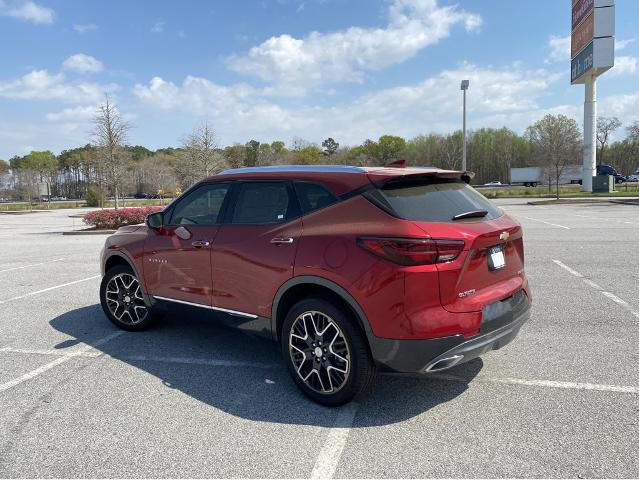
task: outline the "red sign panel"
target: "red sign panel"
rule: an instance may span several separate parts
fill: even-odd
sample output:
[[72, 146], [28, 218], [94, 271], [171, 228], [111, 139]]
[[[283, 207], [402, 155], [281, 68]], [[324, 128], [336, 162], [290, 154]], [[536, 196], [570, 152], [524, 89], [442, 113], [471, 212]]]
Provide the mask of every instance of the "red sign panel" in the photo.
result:
[[587, 19], [580, 24], [577, 28], [573, 30], [571, 38], [571, 58], [574, 58], [577, 53], [584, 47], [591, 42], [594, 36], [594, 14], [590, 14]]
[[577, 0], [572, 7], [572, 29], [574, 30], [594, 9], [594, 0]]

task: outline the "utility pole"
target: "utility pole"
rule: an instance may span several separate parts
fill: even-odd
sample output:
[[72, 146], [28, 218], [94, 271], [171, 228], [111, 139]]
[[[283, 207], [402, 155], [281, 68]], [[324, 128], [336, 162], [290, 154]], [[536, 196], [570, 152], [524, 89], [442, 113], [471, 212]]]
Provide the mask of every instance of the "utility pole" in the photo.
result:
[[463, 129], [462, 136], [463, 134], [462, 157], [462, 166], [461, 170], [466, 172], [467, 168], [467, 149], [466, 126], [466, 93], [469, 87], [469, 80], [462, 80], [460, 89], [463, 91]]

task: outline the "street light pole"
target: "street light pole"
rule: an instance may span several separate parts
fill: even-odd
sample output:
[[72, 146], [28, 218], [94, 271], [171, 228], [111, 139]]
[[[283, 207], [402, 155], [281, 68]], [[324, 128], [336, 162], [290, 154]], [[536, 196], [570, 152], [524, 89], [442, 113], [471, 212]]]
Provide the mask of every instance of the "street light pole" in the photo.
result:
[[462, 158], [462, 171], [467, 171], [467, 165], [466, 128], [466, 93], [469, 86], [469, 80], [462, 80], [460, 89], [463, 91], [463, 133]]

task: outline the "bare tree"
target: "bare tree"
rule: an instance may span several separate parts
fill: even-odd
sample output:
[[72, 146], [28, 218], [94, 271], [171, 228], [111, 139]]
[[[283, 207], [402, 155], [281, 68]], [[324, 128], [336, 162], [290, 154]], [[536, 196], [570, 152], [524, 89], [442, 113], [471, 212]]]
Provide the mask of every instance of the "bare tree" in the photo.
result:
[[461, 134], [457, 135], [458, 131], [454, 133], [439, 137], [439, 142], [440, 150], [445, 164], [448, 169], [455, 170], [460, 167], [462, 149]]
[[616, 117], [599, 117], [597, 120], [597, 132], [596, 136], [599, 147], [599, 152], [598, 156], [599, 164], [602, 164], [604, 159], [604, 150], [610, 141], [610, 137], [614, 131], [618, 129], [622, 124], [620, 120]]
[[185, 137], [182, 142], [183, 154], [176, 165], [176, 172], [185, 187], [205, 177], [213, 175], [221, 170], [224, 166], [224, 160], [219, 150], [214, 132], [206, 122], [193, 130], [193, 132]]
[[128, 137], [128, 133], [132, 127], [128, 122], [124, 121], [116, 107], [110, 100], [107, 93], [104, 103], [98, 107], [98, 110], [93, 120], [94, 128], [92, 134], [95, 143], [98, 148], [98, 162], [97, 169], [100, 174], [100, 183], [103, 174], [108, 184], [113, 190], [116, 210], [119, 206], [119, 198], [121, 185], [127, 171], [129, 157], [123, 149]]
[[565, 166], [571, 162], [576, 161], [581, 150], [581, 135], [576, 121], [563, 115], [547, 115], [527, 128], [526, 134], [549, 176], [553, 175], [556, 186], [556, 198], [559, 199], [559, 180], [564, 170]]

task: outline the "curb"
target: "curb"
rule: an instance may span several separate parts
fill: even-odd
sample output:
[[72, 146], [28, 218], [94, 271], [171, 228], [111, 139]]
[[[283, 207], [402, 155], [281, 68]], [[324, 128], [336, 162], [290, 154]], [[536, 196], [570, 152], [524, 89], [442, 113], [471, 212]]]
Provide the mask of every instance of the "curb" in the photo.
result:
[[85, 230], [80, 230], [68, 231], [62, 232], [62, 235], [94, 235], [113, 234], [117, 231], [115, 230], [103, 230], [87, 229], [83, 229]]
[[604, 198], [603, 199], [587, 198], [581, 199], [577, 198], [573, 199], [562, 199], [556, 200], [557, 199], [534, 201], [527, 202], [528, 205], [546, 205], [569, 204], [584, 204], [607, 203], [619, 203], [635, 205], [639, 205], [639, 199], [635, 199], [631, 197], [632, 198], [626, 200], [622, 199]]

